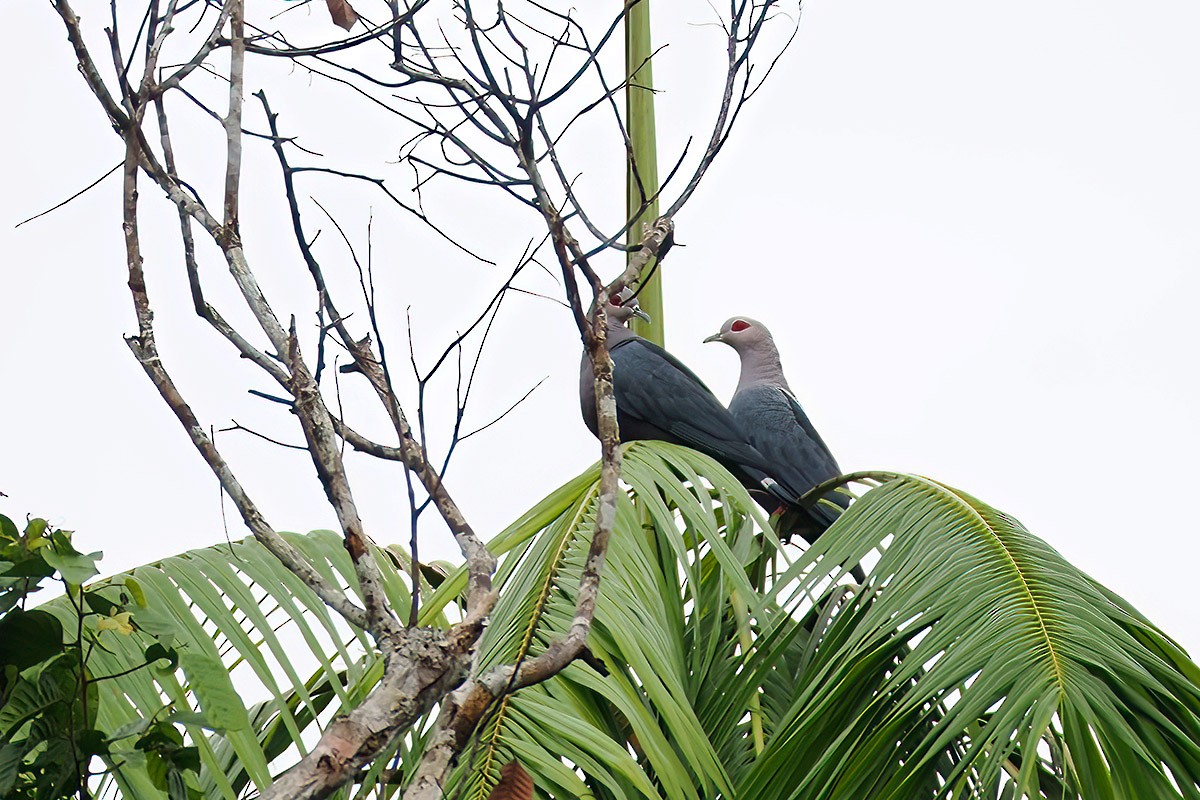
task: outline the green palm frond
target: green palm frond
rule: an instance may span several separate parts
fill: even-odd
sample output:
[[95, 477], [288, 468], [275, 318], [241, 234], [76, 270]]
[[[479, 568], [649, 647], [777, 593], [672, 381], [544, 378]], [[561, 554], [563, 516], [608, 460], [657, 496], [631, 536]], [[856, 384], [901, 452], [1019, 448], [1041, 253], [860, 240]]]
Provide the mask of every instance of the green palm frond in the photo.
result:
[[[756, 604], [759, 594], [751, 583], [748, 568], [757, 549], [753, 505], [735, 479], [715, 463], [686, 448], [638, 441], [625, 447], [622, 478], [629, 491], [620, 496], [589, 648], [608, 674], [577, 662], [550, 682], [524, 690], [496, 706], [459, 772], [464, 798], [485, 798], [503, 763], [517, 757], [549, 794], [560, 796], [697, 798], [732, 792], [732, 783], [695, 704], [714, 662], [727, 663], [740, 645], [737, 637], [727, 635], [735, 624], [729, 598], [741, 596]], [[571, 624], [579, 578], [594, 527], [596, 477], [574, 504], [540, 534], [511, 570], [481, 652], [483, 666], [536, 654]], [[647, 514], [645, 525], [635, 497]]]
[[[319, 736], [314, 722], [328, 720], [336, 711], [354, 707], [379, 677], [381, 667], [369, 639], [337, 618], [311, 590], [252, 538], [193, 551], [108, 579], [113, 595], [132, 582], [140, 589], [146, 603], [133, 616], [139, 627], [171, 635], [182, 669], [146, 665], [145, 645], [140, 636], [105, 633], [89, 654], [89, 671], [95, 676], [120, 675], [96, 683], [100, 699], [96, 727], [113, 733], [142, 719], [201, 711], [211, 730], [184, 716], [189, 743], [198, 748], [202, 766], [198, 788], [207, 798], [237, 798], [250, 785], [261, 788], [270, 784], [279, 756], [301, 752]], [[354, 572], [340, 536], [326, 530], [305, 535], [285, 534], [334, 583], [354, 592]], [[120, 757], [107, 790], [123, 798], [159, 798], [164, 794], [154, 786], [144, 760]], [[386, 591], [395, 607], [405, 608], [410, 596], [397, 561], [381, 556]], [[43, 605], [74, 629], [75, 613], [64, 597]]]
[[[753, 508], [741, 487], [720, 467], [692, 450], [642, 441], [626, 446], [622, 497], [590, 646], [609, 674], [581, 664], [498, 705], [460, 771], [464, 797], [485, 797], [500, 763], [520, 758], [546, 796], [804, 798], [1196, 797], [1200, 773], [1200, 672], [1168, 637], [1011, 518], [963, 493], [924, 478], [885, 474], [819, 542], [802, 553], [757, 531]], [[496, 661], [536, 652], [567, 626], [592, 523], [593, 484], [513, 563], [484, 653]], [[865, 587], [847, 585], [842, 564], [874, 563]], [[649, 511], [645, 521], [635, 510], [634, 500]]]
[[794, 582], [796, 599], [824, 579], [816, 560], [879, 549], [882, 554], [861, 591], [837, 613], [796, 682], [800, 686], [761, 760], [741, 778], [738, 796], [759, 798], [1047, 797], [1188, 798], [1200, 796], [1200, 672], [1179, 647], [1132, 608], [1077, 569], [1012, 518], [966, 494], [927, 479], [898, 475], [864, 496], [783, 578]]
[[[622, 487], [589, 648], [592, 658], [494, 705], [458, 766], [446, 793], [469, 800], [486, 798], [502, 764], [516, 757], [534, 778], [539, 797], [698, 800], [702, 798], [1199, 798], [1200, 783], [1200, 672], [1181, 649], [1132, 608], [1075, 568], [1014, 520], [970, 496], [928, 479], [882, 473], [814, 547], [780, 545], [739, 483], [715, 462], [685, 448], [652, 441], [625, 445]], [[250, 540], [187, 553], [129, 573], [147, 598], [138, 624], [177, 629], [182, 671], [142, 669], [101, 684], [98, 726], [108, 731], [163, 710], [202, 710], [219, 733], [182, 718], [190, 742], [200, 748], [202, 795], [232, 799], [263, 785], [309, 745], [332, 713], [359, 703], [382, 669], [367, 639], [344, 624], [261, 547]], [[535, 656], [569, 626], [594, 520], [599, 468], [593, 466], [536, 505], [490, 543], [503, 558], [496, 580], [501, 598], [480, 647], [479, 667]], [[426, 719], [342, 797], [394, 795], [401, 784], [376, 785], [383, 768], [394, 763], [401, 781], [419, 761], [432, 720]], [[352, 587], [354, 574], [338, 535], [317, 532], [288, 538], [340, 585]], [[137, 638], [108, 634], [93, 654], [93, 674], [113, 674], [145, 662]], [[465, 587], [460, 570], [423, 593], [422, 620], [444, 626]], [[130, 762], [118, 769], [115, 790], [124, 798], [159, 798], [145, 764]], [[395, 607], [408, 608], [404, 558], [380, 558]], [[864, 587], [849, 583], [842, 564], [871, 565]], [[58, 600], [65, 621], [74, 615]]]

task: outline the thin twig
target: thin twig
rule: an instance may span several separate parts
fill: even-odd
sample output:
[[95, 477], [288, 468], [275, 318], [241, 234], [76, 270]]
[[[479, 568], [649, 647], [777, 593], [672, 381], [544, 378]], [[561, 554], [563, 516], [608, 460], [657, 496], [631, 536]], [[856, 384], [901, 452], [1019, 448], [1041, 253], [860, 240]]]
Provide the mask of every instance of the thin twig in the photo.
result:
[[109, 170], [103, 175], [90, 184], [59, 203], [46, 210], [28, 218], [16, 224], [14, 229], [47, 215], [65, 206], [99, 184], [105, 179], [122, 167], [124, 161], [119, 161]]

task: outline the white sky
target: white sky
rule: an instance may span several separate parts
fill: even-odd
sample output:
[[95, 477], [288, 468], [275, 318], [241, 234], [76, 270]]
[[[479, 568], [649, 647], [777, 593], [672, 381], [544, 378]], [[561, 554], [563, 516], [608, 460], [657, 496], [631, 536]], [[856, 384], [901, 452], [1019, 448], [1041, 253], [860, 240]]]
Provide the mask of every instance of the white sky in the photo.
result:
[[[1191, 0], [1144, 2], [985, 3], [812, 0], [797, 38], [696, 197], [677, 220], [680, 244], [667, 262], [667, 345], [726, 398], [736, 380], [735, 355], [700, 341], [734, 313], [755, 316], [775, 330], [792, 385], [845, 469], [895, 469], [933, 476], [1010, 512], [1076, 564], [1133, 603], [1193, 653], [1200, 651], [1200, 629], [1190, 578], [1200, 552], [1188, 481], [1200, 439], [1197, 361], [1200, 219], [1199, 5]], [[60, 23], [47, 3], [21, 3], [4, 9], [11, 42], [0, 53], [9, 117], [0, 134], [7, 156], [0, 200], [0, 365], [0, 488], [3, 513], [44, 515], [76, 533], [82, 549], [104, 549], [110, 573], [224, 537], [216, 483], [121, 342], [134, 325], [124, 274], [118, 183], [111, 179], [65, 209], [14, 231], [13, 224], [62, 200], [116, 164], [121, 150], [77, 72]], [[509, 418], [463, 445], [447, 483], [478, 530], [488, 537], [597, 457], [577, 407], [578, 340], [566, 313], [545, 301], [516, 296], [507, 302], [484, 360], [467, 427], [483, 424], [546, 375], [550, 379]], [[165, 359], [204, 421], [221, 428], [234, 419], [290, 441], [299, 439], [287, 413], [244, 392], [268, 387], [189, 312], [170, 209], [143, 183], [147, 269]], [[380, 292], [396, 310], [411, 304], [419, 358], [427, 363], [501, 281], [501, 269], [466, 263], [437, 241], [391, 222], [375, 199]], [[706, 6], [659, 2], [659, 41], [673, 41], [656, 63], [663, 160], [669, 160], [689, 131], [706, 135], [719, 62]], [[269, 519], [280, 530], [334, 526], [308, 459], [236, 433], [218, 440]], [[260, 147], [248, 172], [244, 219], [248, 251], [266, 285], [295, 304], [278, 309], [311, 322], [312, 296], [292, 271], [300, 263], [283, 217], [255, 202], [274, 199], [278, 170]], [[303, 77], [255, 71], [249, 80], [268, 80], [292, 133], [312, 124], [333, 142], [352, 140], [363, 163], [395, 158], [396, 141]], [[495, 196], [455, 190], [439, 209], [507, 268], [538, 229], [538, 219]], [[383, 543], [407, 538], [402, 478], [394, 467], [353, 460], [370, 532]], [[595, 187], [619, 187], [619, 169], [598, 157], [575, 165]], [[443, 527], [431, 515], [423, 529], [427, 551], [458, 560]], [[384, 321], [397, 363], [404, 367], [403, 311]], [[366, 206], [340, 208], [361, 243]], [[84, 19], [107, 15], [106, 5], [79, 2]], [[206, 254], [215, 285], [223, 278], [218, 260]], [[333, 260], [336, 234], [327, 229], [323, 244]], [[231, 506], [230, 536], [245, 535]], [[363, 426], [383, 436], [377, 417]]]

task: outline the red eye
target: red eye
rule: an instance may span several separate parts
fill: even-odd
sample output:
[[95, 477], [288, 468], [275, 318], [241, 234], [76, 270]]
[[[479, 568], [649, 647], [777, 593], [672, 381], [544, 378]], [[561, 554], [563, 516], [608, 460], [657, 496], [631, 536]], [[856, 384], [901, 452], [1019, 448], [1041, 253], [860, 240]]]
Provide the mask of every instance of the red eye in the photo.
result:
[[609, 297], [609, 302], [612, 306], [619, 307], [623, 305], [623, 301], [619, 293], [614, 293]]
[[751, 327], [750, 324], [742, 320], [735, 320], [731, 325], [731, 330], [734, 332], [739, 332], [747, 329]]

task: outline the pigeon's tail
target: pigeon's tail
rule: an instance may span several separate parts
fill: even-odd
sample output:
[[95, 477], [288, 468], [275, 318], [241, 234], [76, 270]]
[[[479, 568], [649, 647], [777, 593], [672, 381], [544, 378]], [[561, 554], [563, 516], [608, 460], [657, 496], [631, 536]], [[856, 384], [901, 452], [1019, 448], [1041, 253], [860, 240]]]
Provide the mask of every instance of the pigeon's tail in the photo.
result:
[[[838, 517], [849, 503], [849, 499], [842, 495], [831, 492], [829, 499], [843, 509], [835, 510], [821, 502], [811, 506], [787, 503], [778, 505], [772, 513], [778, 535], [782, 541], [787, 542], [797, 535], [810, 544], [814, 543]], [[866, 577], [860, 564], [855, 564], [848, 570], [856, 582], [861, 585], [865, 583]]]
[[[841, 507], [836, 509], [823, 502], [808, 504], [801, 503], [799, 497], [788, 487], [769, 477], [748, 469], [744, 469], [761, 483], [762, 490], [758, 490], [745, 481], [754, 499], [772, 516], [775, 529], [780, 539], [785, 543], [797, 536], [812, 545], [849, 505], [849, 498], [837, 492], [831, 492], [823, 498]], [[860, 585], [865, 581], [865, 574], [859, 565], [855, 565], [848, 570]]]
[[800, 506], [800, 497], [787, 487], [768, 476], [763, 475], [760, 479], [762, 486], [771, 496], [785, 505], [790, 506]]
[[741, 480], [756, 501], [769, 513], [774, 513], [782, 509], [793, 508], [802, 512], [801, 494], [790, 487], [759, 469], [742, 464], [739, 471]]
[[782, 540], [788, 540], [795, 536], [799, 536], [810, 544], [816, 541], [833, 522], [815, 508], [792, 504], [778, 506], [773, 513], [777, 515], [778, 521], [777, 529]]

